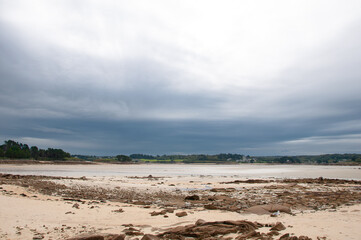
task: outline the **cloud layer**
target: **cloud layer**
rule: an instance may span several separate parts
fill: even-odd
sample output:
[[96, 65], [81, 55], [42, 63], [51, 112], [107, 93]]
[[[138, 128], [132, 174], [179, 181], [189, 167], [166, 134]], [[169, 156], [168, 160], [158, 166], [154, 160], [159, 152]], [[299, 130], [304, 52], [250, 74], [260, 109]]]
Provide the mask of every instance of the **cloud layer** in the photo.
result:
[[361, 133], [361, 73], [359, 66], [361, 59], [361, 3], [357, 1], [281, 1], [257, 3], [253, 1], [196, 1], [136, 1], [132, 3], [121, 1], [0, 1], [0, 137], [4, 140], [9, 138], [45, 147], [61, 147], [73, 153], [104, 154], [133, 153], [201, 153], [236, 152], [255, 155], [308, 154], [339, 152], [361, 152], [359, 137]]

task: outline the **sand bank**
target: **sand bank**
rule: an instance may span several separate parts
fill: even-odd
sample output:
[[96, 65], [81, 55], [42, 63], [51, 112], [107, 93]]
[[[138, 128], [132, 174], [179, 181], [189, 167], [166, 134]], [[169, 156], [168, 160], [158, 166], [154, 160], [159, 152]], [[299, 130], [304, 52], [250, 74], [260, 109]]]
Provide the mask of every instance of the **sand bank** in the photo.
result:
[[[260, 233], [270, 233], [270, 228], [277, 222], [281, 222], [286, 228], [276, 236], [266, 235], [273, 239], [278, 239], [287, 232], [293, 236], [307, 236], [313, 239], [360, 239], [359, 227], [361, 223], [361, 183], [356, 181], [317, 179], [283, 180], [272, 179], [252, 180], [217, 177], [171, 177], [141, 176], [78, 178], [0, 175], [0, 239], [64, 239], [86, 233], [129, 233], [130, 228], [140, 231], [139, 236], [127, 235], [127, 239], [141, 239], [144, 234], [161, 234], [171, 228], [193, 224], [200, 219], [210, 222], [230, 220], [238, 221], [243, 220], [264, 224], [256, 230]], [[283, 212], [273, 218], [271, 214], [261, 215], [252, 214], [244, 210], [253, 206], [267, 204], [282, 204], [291, 208], [291, 214]], [[241, 234], [216, 235], [216, 239], [228, 237], [234, 239]], [[185, 216], [180, 217], [176, 214], [184, 212]]]

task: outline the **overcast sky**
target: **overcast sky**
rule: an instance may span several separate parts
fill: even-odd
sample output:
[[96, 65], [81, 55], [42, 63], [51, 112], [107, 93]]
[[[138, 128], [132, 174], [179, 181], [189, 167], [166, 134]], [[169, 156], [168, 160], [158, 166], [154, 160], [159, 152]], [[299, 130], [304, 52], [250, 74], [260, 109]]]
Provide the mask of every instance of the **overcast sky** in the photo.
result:
[[361, 153], [361, 0], [250, 1], [171, 0], [151, 1], [31, 0], [0, 0], [0, 141], [11, 139], [44, 148], [52, 147], [61, 148], [73, 154], [87, 154], [106, 155], [140, 153], [159, 154], [219, 153], [226, 152], [256, 155], [287, 155], [333, 153]]

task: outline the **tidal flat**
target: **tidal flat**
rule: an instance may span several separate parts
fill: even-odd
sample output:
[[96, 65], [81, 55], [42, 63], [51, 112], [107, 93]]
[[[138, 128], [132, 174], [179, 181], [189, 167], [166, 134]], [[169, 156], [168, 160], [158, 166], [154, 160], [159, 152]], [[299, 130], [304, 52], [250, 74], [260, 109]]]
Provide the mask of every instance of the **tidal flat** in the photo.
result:
[[361, 172], [360, 167], [288, 165], [162, 165], [155, 164], [128, 165], [100, 165], [0, 165], [0, 239], [92, 239], [144, 239], [359, 239], [359, 227], [361, 223]]

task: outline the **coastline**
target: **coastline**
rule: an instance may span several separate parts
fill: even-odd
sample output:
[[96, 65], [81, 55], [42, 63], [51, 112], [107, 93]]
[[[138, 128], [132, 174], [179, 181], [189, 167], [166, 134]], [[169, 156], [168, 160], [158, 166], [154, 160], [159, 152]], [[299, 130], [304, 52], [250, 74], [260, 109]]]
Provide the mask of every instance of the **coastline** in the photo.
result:
[[305, 166], [352, 166], [357, 167], [357, 166], [361, 167], [361, 163], [354, 162], [352, 163], [341, 163], [343, 162], [335, 163], [319, 163], [321, 164], [313, 163], [277, 163], [271, 162], [267, 163], [263, 162], [248, 163], [228, 162], [227, 161], [223, 162], [207, 162], [203, 163], [199, 162], [171, 162], [163, 161], [165, 162], [160, 161], [156, 162], [128, 162], [106, 161], [93, 161], [77, 160], [79, 161], [71, 160], [43, 160], [21, 159], [0, 159], [0, 166], [3, 165], [100, 165], [104, 164], [115, 165], [154, 165], [158, 164], [167, 165], [257, 165], [266, 165], [275, 166], [279, 165]]

